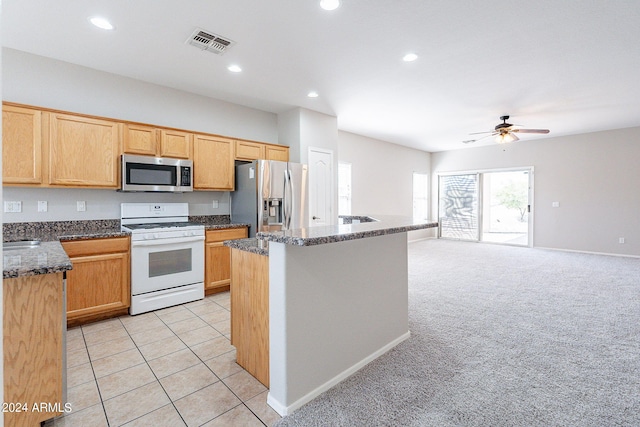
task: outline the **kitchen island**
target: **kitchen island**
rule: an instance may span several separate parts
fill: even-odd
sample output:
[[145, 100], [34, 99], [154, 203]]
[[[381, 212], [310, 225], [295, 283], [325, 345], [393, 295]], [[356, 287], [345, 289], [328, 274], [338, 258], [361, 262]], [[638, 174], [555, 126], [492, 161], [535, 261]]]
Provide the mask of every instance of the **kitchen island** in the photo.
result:
[[386, 216], [373, 219], [358, 217], [352, 224], [312, 227], [293, 230], [257, 233], [256, 238], [268, 242], [269, 288], [269, 387], [268, 404], [283, 416], [290, 413], [366, 365], [409, 337], [408, 322], [408, 299], [407, 232], [439, 226], [436, 222], [414, 220], [410, 218]]

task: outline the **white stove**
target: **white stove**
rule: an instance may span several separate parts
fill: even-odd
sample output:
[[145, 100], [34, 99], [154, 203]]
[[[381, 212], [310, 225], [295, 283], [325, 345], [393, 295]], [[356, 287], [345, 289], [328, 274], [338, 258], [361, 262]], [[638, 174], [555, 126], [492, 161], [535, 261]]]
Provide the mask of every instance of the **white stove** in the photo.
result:
[[122, 230], [131, 232], [131, 282], [132, 298], [129, 312], [133, 315], [188, 302], [204, 298], [204, 245], [205, 233], [203, 224], [188, 222], [188, 203], [122, 203], [121, 208], [121, 226]]

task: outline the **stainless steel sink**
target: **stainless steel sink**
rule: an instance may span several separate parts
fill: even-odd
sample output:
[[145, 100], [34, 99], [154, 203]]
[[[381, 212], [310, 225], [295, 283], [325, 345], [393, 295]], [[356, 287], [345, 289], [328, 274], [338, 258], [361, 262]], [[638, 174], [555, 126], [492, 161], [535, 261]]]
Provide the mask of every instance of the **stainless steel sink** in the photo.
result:
[[7, 242], [3, 242], [3, 250], [12, 250], [23, 249], [36, 248], [40, 246], [40, 240], [23, 240], [25, 241]]

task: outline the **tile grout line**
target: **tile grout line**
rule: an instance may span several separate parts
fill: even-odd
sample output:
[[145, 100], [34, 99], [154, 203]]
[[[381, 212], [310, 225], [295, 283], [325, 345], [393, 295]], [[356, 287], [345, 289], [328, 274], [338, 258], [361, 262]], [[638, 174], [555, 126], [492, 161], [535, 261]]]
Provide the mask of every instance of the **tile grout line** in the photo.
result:
[[[243, 399], [237, 394], [225, 383], [223, 378], [219, 377], [207, 364], [206, 361], [196, 354], [190, 346], [172, 329], [170, 325], [179, 321], [168, 323], [154, 312], [155, 318], [161, 321], [163, 325], [171, 331], [172, 335], [179, 339], [194, 356], [217, 378], [217, 382], [222, 383], [229, 392], [237, 398], [240, 403], [227, 410], [206, 422], [209, 422], [219, 417], [240, 406], [244, 406], [261, 424], [266, 426], [266, 423], [252, 410], [248, 407]], [[176, 411], [184, 423], [188, 424], [176, 406], [174, 401], [170, 396], [158, 377], [149, 364], [149, 362], [142, 352], [137, 342], [133, 339], [132, 334], [122, 320], [118, 317], [117, 319], [119, 324], [125, 331], [127, 336], [133, 343], [135, 348], [141, 355], [146, 365], [152, 373], [155, 379], [156, 383], [158, 383]], [[85, 332], [80, 325], [85, 352], [86, 351], [92, 371], [94, 383], [95, 383], [102, 408], [108, 427], [111, 424], [106, 412], [105, 401], [103, 400], [95, 370], [93, 365], [94, 361], [100, 360], [130, 350], [124, 350], [120, 352], [94, 360], [91, 357], [85, 336]], [[217, 329], [197, 313], [192, 310], [188, 307], [181, 305], [197, 318], [204, 322], [208, 326], [209, 326], [223, 337], [230, 340], [224, 333]], [[229, 314], [230, 310], [211, 299], [211, 302]], [[132, 420], [128, 420], [125, 424], [146, 416], [161, 408], [157, 408], [152, 411], [144, 414]], [[180, 399], [200, 391], [205, 388], [211, 386], [215, 382], [181, 397]], [[112, 397], [110, 399], [117, 397], [152, 383], [148, 383], [136, 388]], [[234, 351], [230, 350], [213, 357], [211, 359], [225, 355]], [[112, 339], [94, 345], [100, 345], [120, 338]], [[172, 375], [190, 368], [197, 365], [194, 365], [171, 374]], [[163, 357], [185, 349], [181, 349], [159, 357]], [[247, 399], [248, 400], [253, 399], [261, 393], [259, 393]], [[120, 370], [109, 374], [109, 375], [126, 370], [122, 369]], [[101, 330], [96, 331], [87, 333], [96, 333], [101, 332]], [[210, 340], [206, 340], [201, 343], [197, 343], [193, 345], [201, 344]], [[209, 303], [204, 303], [197, 306], [198, 307]], [[143, 365], [141, 363], [133, 366]], [[153, 342], [161, 341], [161, 339]], [[146, 345], [152, 343], [144, 343]], [[233, 374], [228, 376], [230, 378]], [[243, 369], [242, 371], [247, 372]]]

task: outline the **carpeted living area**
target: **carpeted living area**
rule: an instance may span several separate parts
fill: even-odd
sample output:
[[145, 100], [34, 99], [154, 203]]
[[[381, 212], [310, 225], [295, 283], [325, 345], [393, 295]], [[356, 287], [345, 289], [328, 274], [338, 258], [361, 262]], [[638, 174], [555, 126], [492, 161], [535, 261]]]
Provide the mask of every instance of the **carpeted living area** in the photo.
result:
[[280, 426], [640, 426], [640, 259], [441, 240], [424, 240], [409, 245], [409, 312], [410, 338], [335, 387], [275, 424]]

